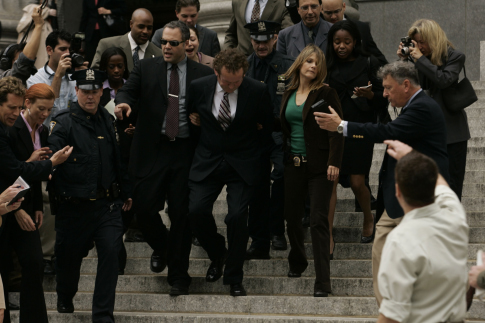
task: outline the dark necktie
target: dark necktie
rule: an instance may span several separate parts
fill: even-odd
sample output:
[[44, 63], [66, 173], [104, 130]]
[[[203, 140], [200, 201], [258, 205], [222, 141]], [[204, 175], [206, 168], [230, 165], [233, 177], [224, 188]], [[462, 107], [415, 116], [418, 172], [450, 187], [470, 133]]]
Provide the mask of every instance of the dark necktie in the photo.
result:
[[133, 60], [134, 66], [136, 66], [140, 60], [139, 58], [138, 51], [140, 50], [140, 46], [137, 46], [134, 51], [133, 56]]
[[224, 91], [224, 95], [222, 100], [221, 101], [218, 117], [218, 120], [220, 124], [224, 131], [228, 128], [231, 122], [231, 117], [230, 106], [228, 98], [228, 93]]
[[252, 12], [251, 18], [251, 22], [254, 22], [259, 21], [260, 17], [260, 5], [259, 0], [255, 0], [255, 3]]
[[314, 33], [312, 30], [309, 30], [308, 35], [310, 39], [311, 42], [314, 43], [315, 34]]
[[168, 106], [166, 116], [166, 127], [165, 132], [166, 136], [172, 140], [178, 135], [179, 129], [179, 77], [176, 64], [171, 66], [170, 82], [169, 87], [168, 102]]

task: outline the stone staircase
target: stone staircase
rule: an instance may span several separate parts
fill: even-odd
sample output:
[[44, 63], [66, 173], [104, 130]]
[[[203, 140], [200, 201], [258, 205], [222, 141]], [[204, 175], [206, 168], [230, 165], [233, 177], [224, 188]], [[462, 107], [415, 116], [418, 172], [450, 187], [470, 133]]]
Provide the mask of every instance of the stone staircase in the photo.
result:
[[[306, 250], [311, 263], [301, 278], [288, 278], [287, 251], [271, 251], [271, 259], [246, 261], [244, 267], [244, 284], [249, 296], [236, 298], [229, 296], [229, 286], [222, 286], [222, 279], [215, 283], [205, 283], [205, 274], [210, 262], [202, 247], [191, 247], [190, 273], [193, 278], [189, 296], [168, 297], [169, 286], [166, 280], [166, 271], [161, 274], [153, 274], [149, 268], [151, 250], [146, 243], [126, 243], [128, 257], [125, 275], [119, 277], [116, 298], [115, 314], [117, 322], [138, 322], [223, 323], [242, 322], [261, 323], [265, 322], [292, 323], [332, 322], [337, 323], [377, 322], [378, 309], [373, 294], [371, 264], [371, 245], [359, 244], [363, 218], [363, 214], [353, 212], [354, 198], [351, 190], [339, 187], [337, 211], [334, 230], [336, 246], [331, 268], [333, 294], [327, 298], [316, 298], [312, 297], [314, 277], [313, 255], [308, 231], [306, 238]], [[463, 194], [463, 203], [467, 211], [470, 228], [469, 267], [475, 263], [477, 250], [485, 248], [485, 126], [485, 82], [473, 82], [480, 100], [466, 110], [473, 138], [469, 142], [467, 168]], [[74, 298], [75, 314], [58, 314], [56, 309], [55, 279], [47, 276], [44, 281], [45, 293], [50, 322], [90, 322], [92, 297], [97, 264], [96, 251], [92, 250], [83, 263], [78, 295]], [[376, 195], [377, 176], [384, 152], [384, 144], [376, 144], [370, 179], [372, 190]], [[215, 219], [221, 233], [225, 234], [226, 230], [223, 219], [227, 211], [224, 191], [214, 206]], [[469, 321], [485, 320], [485, 304], [475, 299], [468, 316]], [[169, 223], [168, 217], [162, 212], [164, 222]], [[18, 322], [18, 314], [14, 313], [14, 322]]]

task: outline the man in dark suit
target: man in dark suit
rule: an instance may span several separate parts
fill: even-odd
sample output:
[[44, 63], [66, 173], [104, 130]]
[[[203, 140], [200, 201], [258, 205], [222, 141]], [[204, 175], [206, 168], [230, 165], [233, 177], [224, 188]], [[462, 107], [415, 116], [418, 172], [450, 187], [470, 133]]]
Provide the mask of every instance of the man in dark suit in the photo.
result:
[[150, 58], [162, 56], [162, 52], [160, 48], [153, 44], [149, 41], [153, 31], [153, 17], [150, 11], [143, 8], [139, 8], [133, 12], [130, 22], [130, 27], [131, 31], [124, 35], [101, 39], [96, 50], [95, 56], [91, 65], [91, 69], [99, 69], [99, 67], [101, 56], [106, 49], [112, 47], [117, 47], [123, 50], [127, 56], [128, 71], [131, 72], [137, 62], [145, 58]]
[[[374, 56], [379, 60], [381, 67], [388, 63], [385, 57], [379, 49], [374, 41], [370, 31], [370, 27], [368, 23], [356, 20], [350, 20], [355, 23], [361, 35], [363, 49]], [[346, 3], [342, 0], [323, 0], [322, 5], [322, 11], [324, 19], [330, 23], [333, 24], [344, 19], [351, 19], [345, 14], [346, 8]]]
[[127, 10], [125, 0], [83, 0], [83, 8], [79, 31], [85, 33], [85, 52], [86, 54], [85, 59], [90, 62], [91, 62], [95, 54], [98, 43], [101, 39], [114, 36], [121, 34], [113, 31], [107, 24], [104, 15], [109, 15], [124, 16]]
[[283, 29], [293, 25], [291, 18], [285, 6], [285, 2], [282, 0], [232, 0], [232, 16], [227, 30], [226, 30], [223, 49], [236, 48], [248, 57], [253, 52], [249, 32], [249, 31], [243, 27], [248, 23], [254, 22], [259, 20], [272, 21], [280, 23]]
[[[245, 296], [246, 292], [242, 284], [243, 274], [243, 266], [248, 238], [248, 206], [258, 179], [263, 144], [270, 138], [274, 123], [270, 98], [265, 84], [244, 76], [248, 68], [247, 58], [235, 49], [229, 49], [220, 53], [213, 62], [216, 75], [202, 78], [193, 82], [189, 90], [188, 110], [200, 115], [200, 135], [189, 177], [190, 197], [189, 211], [191, 224], [196, 236], [212, 262], [207, 272], [206, 281], [215, 283], [222, 275], [222, 270], [225, 263], [223, 284], [231, 286], [230, 291], [231, 296]], [[227, 187], [228, 214], [225, 218], [227, 229], [228, 251], [225, 246], [225, 238], [219, 234], [212, 213], [213, 205], [225, 184]]]
[[[272, 250], [287, 250], [287, 242], [285, 237], [284, 204], [284, 183], [283, 174], [284, 170], [283, 155], [283, 140], [281, 131], [274, 131], [269, 141], [264, 147], [264, 152], [261, 162], [261, 172], [258, 177], [259, 181], [256, 187], [256, 191], [249, 207], [249, 217], [248, 224], [249, 232], [252, 242], [246, 254], [246, 259], [269, 259], [270, 241]], [[251, 41], [254, 51], [248, 58], [249, 68], [246, 76], [266, 84], [271, 98], [274, 116], [279, 119], [282, 97], [287, 83], [284, 75], [293, 63], [294, 59], [280, 53], [274, 49], [280, 24], [275, 22], [267, 21], [259, 21], [245, 25], [250, 31]], [[270, 160], [273, 165], [273, 171], [271, 165]]]
[[[197, 24], [198, 15], [200, 10], [200, 4], [199, 0], [178, 0], [176, 3], [175, 13], [180, 22], [184, 22], [187, 26], [196, 28], [198, 32], [199, 44], [198, 52], [202, 53], [209, 56], [214, 57], [220, 52], [220, 45], [217, 34], [216, 32]], [[160, 40], [163, 33], [163, 28], [156, 30], [152, 39], [153, 44], [159, 47], [161, 46]]]
[[[173, 21], [165, 25], [162, 37], [163, 57], [141, 60], [115, 98], [116, 105], [115, 112], [118, 118], [123, 119], [123, 111], [128, 117], [131, 113], [131, 107], [139, 111], [133, 140], [130, 161], [130, 172], [134, 179], [133, 205], [144, 236], [153, 251], [150, 267], [153, 272], [159, 273], [164, 270], [168, 258], [168, 281], [172, 288], [169, 294], [173, 296], [187, 294], [191, 279], [188, 272], [191, 237], [190, 227], [188, 221], [188, 177], [195, 146], [189, 127], [187, 101], [190, 97], [186, 90], [194, 79], [213, 74], [213, 70], [186, 58], [185, 51], [190, 34], [188, 26], [179, 21]], [[171, 225], [169, 235], [158, 211], [163, 209], [166, 195], [170, 206], [170, 219]]]
[[332, 25], [320, 17], [322, 0], [300, 0], [299, 3], [298, 12], [302, 18], [301, 22], [281, 31], [278, 36], [277, 47], [277, 51], [294, 58], [296, 58], [300, 53], [309, 43], [313, 43], [319, 47], [325, 54], [327, 46], [327, 35], [330, 28]]
[[[20, 175], [27, 182], [46, 180], [54, 167], [64, 162], [70, 155], [72, 148], [66, 147], [60, 150], [49, 159], [27, 162], [20, 160], [16, 157], [14, 143], [8, 134], [8, 127], [14, 126], [24, 102], [25, 89], [20, 80], [11, 76], [0, 79], [0, 191], [2, 192], [14, 183]], [[34, 265], [38, 262], [42, 263], [42, 251], [37, 243], [37, 250], [33, 250], [29, 242], [33, 241], [14, 234], [17, 217], [13, 209], [9, 207], [8, 203], [1, 206], [10, 212], [2, 216], [4, 223], [0, 238], [0, 270], [3, 282], [5, 300], [8, 305], [9, 262], [8, 260], [11, 255], [9, 246], [13, 246], [17, 253], [21, 264], [25, 267], [25, 280], [21, 291], [23, 295], [21, 301], [20, 320], [28, 322], [48, 322], [42, 284], [42, 268]], [[5, 312], [4, 323], [10, 323], [10, 315], [8, 307]], [[39, 240], [38, 231], [30, 237]], [[33, 271], [29, 266], [34, 267]]]
[[[323, 129], [343, 133], [347, 140], [365, 140], [380, 143], [387, 139], [402, 141], [418, 151], [432, 158], [436, 163], [443, 177], [448, 181], [448, 161], [446, 141], [446, 128], [443, 114], [438, 104], [424, 93], [419, 84], [418, 74], [412, 63], [397, 61], [382, 67], [377, 76], [383, 79], [384, 95], [393, 107], [402, 107], [402, 111], [398, 118], [387, 124], [358, 123], [343, 121], [333, 110], [331, 114], [315, 113], [317, 121]], [[379, 181], [382, 191], [377, 198], [383, 203], [384, 211], [376, 227], [372, 258], [373, 266], [374, 292], [379, 304], [382, 299], [377, 284], [377, 278], [382, 250], [387, 236], [400, 222], [404, 213], [395, 195], [395, 188], [394, 169], [397, 161], [385, 154], [379, 176]]]

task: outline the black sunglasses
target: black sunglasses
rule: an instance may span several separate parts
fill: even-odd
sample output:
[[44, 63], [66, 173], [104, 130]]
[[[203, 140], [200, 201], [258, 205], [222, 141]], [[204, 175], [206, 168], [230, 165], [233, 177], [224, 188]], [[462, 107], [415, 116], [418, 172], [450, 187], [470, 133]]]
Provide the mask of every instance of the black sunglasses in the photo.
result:
[[173, 47], [176, 47], [183, 42], [177, 41], [170, 41], [162, 39], [161, 38], [161, 43], [162, 45], [166, 45], [167, 43], [171, 43], [169, 44]]

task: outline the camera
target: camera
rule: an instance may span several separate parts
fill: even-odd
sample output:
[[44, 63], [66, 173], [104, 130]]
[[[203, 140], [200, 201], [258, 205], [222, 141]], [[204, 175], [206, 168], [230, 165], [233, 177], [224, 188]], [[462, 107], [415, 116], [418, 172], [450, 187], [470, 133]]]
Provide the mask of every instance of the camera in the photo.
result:
[[414, 44], [412, 43], [412, 39], [408, 36], [401, 38], [401, 43], [403, 43], [403, 48], [402, 46], [401, 52], [403, 55], [408, 56], [410, 53], [410, 47], [413, 47], [414, 49]]
[[70, 74], [74, 72], [76, 68], [81, 67], [84, 63], [85, 60], [83, 56], [79, 53], [82, 52], [82, 44], [85, 38], [85, 34], [82, 32], [76, 32], [73, 36], [70, 43], [70, 54], [71, 55], [67, 56], [71, 58], [71, 68], [66, 72]]
[[71, 65], [73, 69], [78, 68], [76, 67], [81, 67], [84, 63], [84, 57], [81, 55], [76, 53], [72, 53], [72, 54], [67, 57], [70, 57], [71, 59]]

